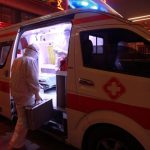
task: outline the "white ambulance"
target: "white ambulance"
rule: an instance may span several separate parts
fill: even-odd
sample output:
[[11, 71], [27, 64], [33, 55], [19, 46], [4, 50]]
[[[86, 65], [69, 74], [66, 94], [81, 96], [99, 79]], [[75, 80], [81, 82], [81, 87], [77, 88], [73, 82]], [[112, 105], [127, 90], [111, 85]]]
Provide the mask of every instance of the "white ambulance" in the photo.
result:
[[44, 86], [44, 90], [41, 94], [43, 98], [52, 99], [54, 115], [48, 123], [43, 125], [42, 130], [59, 137], [63, 140], [79, 149], [88, 150], [150, 150], [150, 33], [139, 26], [115, 14], [93, 10], [80, 10], [69, 10], [55, 13], [8, 27], [0, 31], [0, 114], [10, 119], [14, 116], [15, 105], [12, 97], [10, 91], [9, 83], [11, 74], [11, 67], [15, 58], [22, 56], [23, 50], [28, 44], [35, 43], [39, 46], [40, 50], [39, 63], [39, 83]]

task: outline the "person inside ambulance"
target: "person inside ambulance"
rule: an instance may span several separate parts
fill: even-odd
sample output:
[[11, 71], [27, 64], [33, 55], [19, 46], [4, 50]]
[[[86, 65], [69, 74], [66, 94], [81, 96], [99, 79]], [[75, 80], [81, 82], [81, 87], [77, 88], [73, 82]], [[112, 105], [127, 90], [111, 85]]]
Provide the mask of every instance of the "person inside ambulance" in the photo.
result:
[[121, 62], [121, 60], [126, 54], [127, 56], [128, 44], [128, 43], [124, 41], [120, 41], [119, 43], [118, 41], [117, 50], [117, 54], [115, 62], [115, 67], [116, 65], [117, 69], [121, 71], [122, 69], [123, 71], [123, 66]]
[[[58, 43], [54, 46], [54, 50], [56, 55], [56, 71], [57, 69], [60, 70], [58, 69], [62, 70], [66, 70], [64, 68], [66, 67], [62, 67], [62, 66], [66, 66], [67, 61], [66, 63], [67, 58], [68, 50], [70, 35], [70, 31], [71, 32], [69, 28], [66, 28], [61, 34], [60, 42], [56, 42]], [[62, 68], [64, 69], [60, 69]]]
[[28, 130], [26, 116], [24, 107], [28, 105], [31, 105], [35, 103], [35, 99], [38, 102], [40, 102], [41, 98], [39, 94], [40, 87], [38, 79], [38, 65], [37, 60], [38, 62], [38, 56], [39, 50], [37, 46], [38, 45], [31, 44], [26, 47], [23, 56], [15, 59], [14, 62], [12, 66], [11, 75], [11, 93], [14, 99], [14, 101], [16, 105], [17, 115], [18, 117], [14, 132], [8, 146], [8, 150], [24, 147], [25, 142], [25, 138]]
[[86, 67], [92, 67], [93, 66], [92, 59], [93, 48], [93, 44], [91, 40], [87, 37], [87, 39], [85, 38], [82, 42], [82, 48], [83, 62]]

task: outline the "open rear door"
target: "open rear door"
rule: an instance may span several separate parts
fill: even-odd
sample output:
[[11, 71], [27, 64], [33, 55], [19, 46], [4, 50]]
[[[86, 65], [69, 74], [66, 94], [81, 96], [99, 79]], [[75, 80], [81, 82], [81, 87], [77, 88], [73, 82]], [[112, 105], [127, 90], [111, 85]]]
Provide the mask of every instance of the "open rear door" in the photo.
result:
[[14, 40], [15, 40], [17, 34], [18, 28], [16, 25], [15, 27], [7, 29], [8, 28], [1, 30], [0, 35], [0, 115], [5, 116], [7, 118], [12, 119], [13, 117], [14, 107], [12, 99], [11, 101], [10, 88], [10, 72], [13, 55], [14, 54], [13, 51]]

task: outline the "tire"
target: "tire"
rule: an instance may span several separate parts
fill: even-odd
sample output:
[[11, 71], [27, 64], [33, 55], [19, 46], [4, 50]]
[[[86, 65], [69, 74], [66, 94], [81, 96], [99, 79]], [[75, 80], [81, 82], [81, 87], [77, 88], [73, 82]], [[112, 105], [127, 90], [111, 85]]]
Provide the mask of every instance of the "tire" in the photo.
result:
[[83, 150], [144, 150], [144, 148], [140, 145], [138, 141], [132, 137], [132, 136], [122, 129], [118, 127], [116, 127], [112, 125], [107, 125], [103, 126], [97, 126], [91, 129], [90, 130], [86, 135], [85, 140], [83, 144]]

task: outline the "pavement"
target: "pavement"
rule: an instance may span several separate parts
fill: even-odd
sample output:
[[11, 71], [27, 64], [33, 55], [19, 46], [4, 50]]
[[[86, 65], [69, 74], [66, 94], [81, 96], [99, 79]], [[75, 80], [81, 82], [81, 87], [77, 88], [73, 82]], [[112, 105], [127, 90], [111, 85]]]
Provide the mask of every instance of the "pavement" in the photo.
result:
[[[0, 117], [0, 150], [7, 150], [7, 147], [11, 137], [13, 133], [15, 127], [15, 123], [1, 116]], [[40, 150], [41, 148], [41, 146], [36, 139], [32, 137], [33, 134], [36, 138], [37, 134], [36, 131], [34, 135], [33, 132], [29, 131], [28, 135], [27, 133], [27, 138], [25, 142], [26, 149], [29, 150]]]
[[[25, 144], [26, 150], [78, 150], [70, 145], [65, 144], [65, 143], [55, 139], [55, 138], [38, 130], [32, 131], [29, 130], [29, 131], [26, 138]], [[15, 126], [15, 122], [13, 122], [1, 116], [0, 117], [0, 150], [7, 150], [7, 147], [14, 130]]]

